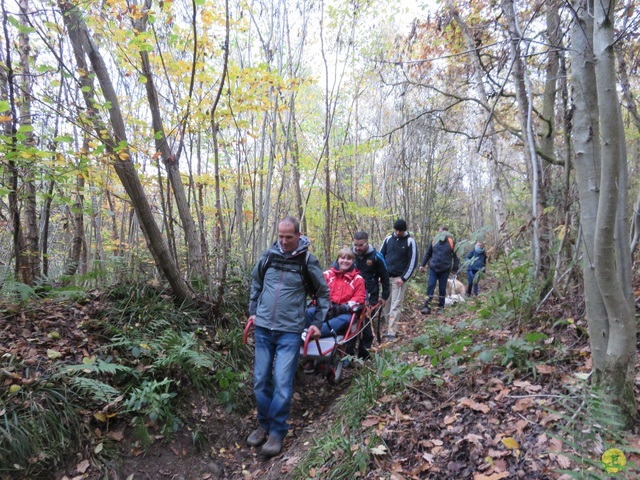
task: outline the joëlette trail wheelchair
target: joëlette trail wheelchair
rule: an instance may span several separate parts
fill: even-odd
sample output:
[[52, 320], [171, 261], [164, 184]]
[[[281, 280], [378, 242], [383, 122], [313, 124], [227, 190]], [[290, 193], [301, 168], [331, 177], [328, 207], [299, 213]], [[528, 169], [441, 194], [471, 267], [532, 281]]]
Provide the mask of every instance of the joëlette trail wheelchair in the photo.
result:
[[[357, 342], [367, 324], [372, 324], [376, 319], [379, 323], [382, 307], [379, 303], [372, 306], [364, 305], [357, 306], [352, 313], [348, 326], [344, 334], [338, 334], [332, 330], [330, 336], [322, 337], [318, 339], [312, 340], [306, 335], [306, 329], [301, 336], [301, 348], [300, 353], [303, 363], [311, 362], [315, 363], [315, 371], [322, 372], [329, 384], [335, 385], [343, 379], [343, 360], [347, 355], [347, 345], [351, 342]], [[250, 331], [253, 326], [253, 321], [249, 320], [245, 326], [243, 340], [246, 345]]]

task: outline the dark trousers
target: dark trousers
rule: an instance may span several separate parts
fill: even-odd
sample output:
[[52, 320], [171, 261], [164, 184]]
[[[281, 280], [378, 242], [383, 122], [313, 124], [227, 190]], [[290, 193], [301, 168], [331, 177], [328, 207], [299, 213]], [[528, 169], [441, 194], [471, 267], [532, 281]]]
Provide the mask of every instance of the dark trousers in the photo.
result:
[[467, 274], [468, 274], [468, 278], [467, 295], [471, 295], [473, 288], [473, 294], [477, 296], [478, 294], [478, 290], [479, 276], [475, 283], [474, 282], [474, 278], [478, 273], [480, 271], [476, 270], [468, 269]]
[[[368, 318], [363, 319], [365, 322], [361, 336], [359, 340], [358, 351], [358, 358], [362, 359], [366, 359], [370, 356], [369, 350], [372, 346], [374, 337], [372, 329], [372, 319]], [[347, 343], [346, 350], [347, 355], [355, 356], [355, 348], [357, 339], [353, 339]]]
[[450, 271], [448, 270], [437, 272], [432, 269], [429, 269], [429, 276], [427, 290], [427, 304], [430, 305], [432, 301], [437, 281], [439, 290], [438, 301], [438, 306], [443, 309], [445, 305], [446, 290], [447, 282], [449, 275]]

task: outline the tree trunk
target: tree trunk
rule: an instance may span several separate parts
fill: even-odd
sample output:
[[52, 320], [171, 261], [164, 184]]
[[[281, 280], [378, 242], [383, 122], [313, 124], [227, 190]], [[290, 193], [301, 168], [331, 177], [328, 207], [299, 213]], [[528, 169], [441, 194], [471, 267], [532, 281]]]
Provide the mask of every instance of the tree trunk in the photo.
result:
[[[179, 167], [181, 148], [174, 153], [169, 145], [165, 132], [153, 72], [151, 68], [148, 51], [141, 49], [139, 53], [141, 58], [141, 70], [146, 79], [145, 87], [152, 120], [152, 126], [156, 148], [162, 158], [173, 193], [181, 223], [184, 230], [185, 243], [188, 251], [187, 264], [187, 276], [191, 281], [202, 282], [206, 283], [207, 279], [205, 274], [204, 261], [200, 242], [198, 236], [195, 222], [191, 214]], [[151, 0], [146, 0], [142, 14], [135, 23], [135, 28], [140, 32], [145, 32], [147, 28], [148, 14], [152, 4]], [[193, 88], [193, 71], [191, 72], [189, 99]], [[180, 147], [183, 143], [183, 137], [178, 140]], [[194, 50], [198, 42], [194, 38]], [[184, 136], [184, 129], [179, 134]]]
[[102, 139], [113, 160], [114, 167], [134, 207], [139, 223], [157, 267], [166, 277], [178, 302], [185, 302], [194, 298], [191, 291], [170, 255], [168, 247], [156, 223], [136, 170], [130, 157], [125, 127], [118, 101], [105, 64], [96, 46], [93, 42], [77, 8], [64, 0], [60, 0], [60, 6], [80, 71], [88, 72], [88, 66], [85, 61], [85, 55], [88, 57], [93, 71], [100, 84], [104, 98], [109, 104], [109, 113], [113, 136], [106, 134], [107, 130], [93, 110], [94, 99], [92, 94], [93, 88], [89, 75], [80, 76], [81, 83], [88, 88], [83, 89], [87, 109], [93, 113], [92, 118], [98, 137]]
[[[465, 22], [461, 18], [458, 11], [451, 0], [447, 0], [446, 4], [448, 9], [459, 26], [470, 54], [472, 72], [477, 92], [477, 100], [483, 107], [485, 115], [486, 133], [478, 146], [478, 150], [484, 153], [488, 159], [491, 176], [491, 191], [493, 214], [497, 238], [497, 249], [508, 247], [507, 214], [506, 204], [503, 193], [501, 179], [503, 175], [501, 166], [499, 162], [499, 156], [496, 132], [492, 118], [492, 110], [487, 101], [489, 97], [484, 86], [483, 69], [478, 56], [479, 52], [476, 46], [474, 38]], [[485, 147], [481, 148], [484, 143]]]
[[542, 270], [541, 251], [541, 220], [545, 205], [542, 184], [542, 173], [536, 152], [532, 120], [533, 100], [525, 64], [522, 57], [521, 45], [523, 41], [523, 36], [519, 26], [514, 0], [502, 0], [502, 9], [507, 20], [510, 42], [510, 48], [516, 98], [517, 102], [521, 127], [525, 159], [530, 166], [531, 178], [532, 206], [531, 214], [533, 227], [532, 244], [534, 259], [534, 277], [538, 277]]
[[[574, 4], [576, 14], [572, 34], [572, 77], [574, 85], [574, 140], [576, 155], [576, 177], [580, 193], [581, 221], [584, 234], [584, 285], [594, 371], [594, 383], [611, 403], [612, 407], [628, 426], [632, 425], [636, 415], [636, 407], [634, 394], [635, 346], [636, 331], [631, 290], [630, 253], [625, 221], [625, 208], [627, 180], [625, 138], [617, 96], [613, 50], [613, 5], [606, 0], [594, 6], [583, 0]], [[589, 15], [594, 7], [596, 16]]]
[[[22, 171], [23, 183], [22, 187], [24, 191], [23, 202], [24, 237], [25, 243], [20, 253], [23, 258], [23, 268], [21, 272], [22, 281], [30, 286], [41, 279], [42, 274], [41, 267], [41, 258], [36, 200], [35, 171], [34, 165], [30, 163], [25, 165]], [[28, 31], [30, 26], [28, 21], [29, 7], [28, 0], [19, 0], [19, 6], [21, 23], [23, 27], [18, 35], [21, 74], [18, 81], [20, 96], [20, 132], [24, 135], [23, 146], [30, 149], [36, 145], [32, 130], [31, 98], [32, 94], [32, 78], [30, 70], [30, 62], [31, 50]]]

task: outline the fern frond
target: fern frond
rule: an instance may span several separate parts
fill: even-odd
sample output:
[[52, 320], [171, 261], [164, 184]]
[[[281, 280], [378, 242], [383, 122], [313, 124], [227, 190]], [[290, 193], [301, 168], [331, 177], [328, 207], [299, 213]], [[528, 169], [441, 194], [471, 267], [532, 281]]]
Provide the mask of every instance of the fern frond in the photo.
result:
[[80, 376], [75, 376], [70, 379], [69, 384], [71, 390], [77, 393], [80, 397], [90, 398], [99, 403], [106, 404], [113, 402], [121, 395], [120, 391], [114, 387], [98, 380]]

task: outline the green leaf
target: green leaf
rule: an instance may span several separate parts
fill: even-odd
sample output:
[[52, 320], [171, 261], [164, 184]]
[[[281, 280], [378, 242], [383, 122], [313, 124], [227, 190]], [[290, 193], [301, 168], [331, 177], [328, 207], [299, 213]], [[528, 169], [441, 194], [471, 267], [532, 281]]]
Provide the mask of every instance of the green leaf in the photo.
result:
[[64, 135], [66, 136], [59, 136], [54, 138], [54, 141], [58, 143], [72, 143], [73, 141], [73, 137], [69, 135]]
[[10, 24], [16, 28], [22, 33], [30, 33], [35, 31], [35, 29], [31, 27], [22, 24], [19, 20], [12, 16], [9, 16], [7, 20]]
[[9, 102], [2, 100], [4, 101], [0, 101], [0, 112], [5, 112], [10, 110], [10, 106]]
[[478, 357], [479, 360], [484, 363], [491, 363], [495, 352], [492, 350], [483, 350]]
[[548, 338], [549, 337], [545, 334], [541, 332], [532, 332], [525, 335], [525, 339], [527, 342], [534, 343], [539, 341], [539, 340]]
[[140, 75], [138, 78], [138, 82], [142, 84], [146, 84], [148, 80], [146, 76], [144, 75]]

